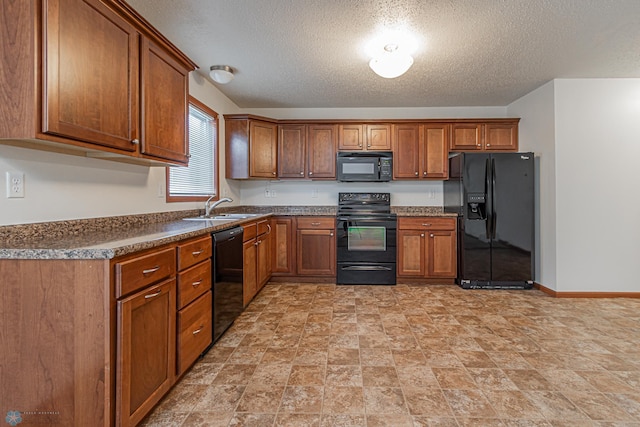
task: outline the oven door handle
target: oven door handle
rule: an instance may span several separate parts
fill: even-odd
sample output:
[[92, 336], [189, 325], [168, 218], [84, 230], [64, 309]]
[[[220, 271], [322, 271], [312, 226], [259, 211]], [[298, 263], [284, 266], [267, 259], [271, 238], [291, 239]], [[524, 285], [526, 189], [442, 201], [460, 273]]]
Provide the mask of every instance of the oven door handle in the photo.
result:
[[389, 267], [379, 266], [348, 266], [346, 267], [342, 267], [342, 270], [355, 271], [390, 271], [393, 269]]
[[351, 221], [349, 222], [358, 221], [375, 221], [379, 222], [392, 221], [395, 219], [386, 218], [374, 217], [368, 217], [364, 216], [360, 217], [350, 216], [352, 217], [337, 217], [338, 222], [339, 221]]

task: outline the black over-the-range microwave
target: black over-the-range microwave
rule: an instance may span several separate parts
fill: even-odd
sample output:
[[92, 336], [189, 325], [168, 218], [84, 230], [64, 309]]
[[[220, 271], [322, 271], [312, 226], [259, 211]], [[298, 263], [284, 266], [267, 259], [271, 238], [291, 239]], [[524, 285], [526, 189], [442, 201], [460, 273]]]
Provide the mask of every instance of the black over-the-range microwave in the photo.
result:
[[391, 181], [393, 173], [392, 152], [339, 152], [337, 155], [337, 180], [348, 182], [376, 182]]

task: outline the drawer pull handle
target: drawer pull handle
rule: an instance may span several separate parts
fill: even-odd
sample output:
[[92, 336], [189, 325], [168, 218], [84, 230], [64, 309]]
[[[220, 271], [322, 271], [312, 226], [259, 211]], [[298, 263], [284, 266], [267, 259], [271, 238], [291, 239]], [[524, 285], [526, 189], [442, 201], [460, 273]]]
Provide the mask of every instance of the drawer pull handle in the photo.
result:
[[201, 332], [204, 327], [204, 325], [200, 325], [199, 329], [196, 330], [191, 333], [194, 335], [196, 335]]
[[270, 234], [271, 232], [271, 227], [268, 223], [267, 225], [266, 223], [268, 230], [266, 234]]
[[160, 268], [160, 266], [156, 266], [156, 267], [149, 269], [143, 270], [142, 273], [144, 275], [150, 274], [155, 272], [159, 270]]
[[200, 280], [197, 281], [192, 283], [192, 286], [195, 288], [199, 286], [202, 282], [201, 278]]
[[202, 251], [195, 251], [193, 252], [192, 253], [193, 256], [198, 256], [204, 252]]
[[433, 224], [427, 223], [423, 223], [422, 226], [430, 226]]
[[144, 299], [150, 299], [155, 297], [161, 294], [162, 292], [162, 290], [159, 290], [159, 291], [152, 294], [145, 295]]
[[312, 222], [311, 225], [314, 226], [318, 226], [322, 223], [318, 222]]

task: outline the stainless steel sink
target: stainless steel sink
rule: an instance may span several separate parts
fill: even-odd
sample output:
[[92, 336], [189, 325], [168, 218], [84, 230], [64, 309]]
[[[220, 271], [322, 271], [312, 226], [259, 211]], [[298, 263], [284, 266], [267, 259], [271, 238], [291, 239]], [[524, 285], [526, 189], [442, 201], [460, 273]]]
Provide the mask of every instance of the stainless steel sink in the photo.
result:
[[202, 216], [186, 218], [183, 218], [183, 220], [194, 221], [212, 221], [221, 223], [235, 221], [241, 219], [245, 219], [255, 217], [261, 214], [236, 213], [229, 213], [227, 214], [221, 214], [213, 216]]

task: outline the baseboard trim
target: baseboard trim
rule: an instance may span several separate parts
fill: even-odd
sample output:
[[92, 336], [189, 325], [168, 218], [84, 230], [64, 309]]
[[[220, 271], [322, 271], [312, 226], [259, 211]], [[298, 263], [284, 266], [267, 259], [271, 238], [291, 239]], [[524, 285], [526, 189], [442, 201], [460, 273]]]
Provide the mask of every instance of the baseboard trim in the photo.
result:
[[535, 282], [533, 287], [551, 296], [558, 298], [640, 298], [640, 292], [559, 292], [549, 288], [539, 283]]

